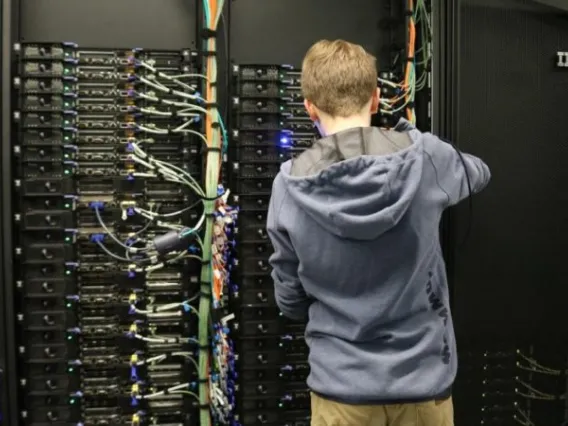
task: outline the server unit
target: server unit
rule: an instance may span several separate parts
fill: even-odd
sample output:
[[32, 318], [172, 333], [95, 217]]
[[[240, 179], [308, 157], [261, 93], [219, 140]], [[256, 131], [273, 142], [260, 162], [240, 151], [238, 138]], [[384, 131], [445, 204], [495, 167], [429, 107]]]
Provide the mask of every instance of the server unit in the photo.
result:
[[[197, 39], [204, 44], [199, 50], [156, 50], [108, 47], [128, 35], [122, 30], [100, 36], [105, 47], [85, 47], [74, 43], [18, 42], [13, 52], [14, 73], [9, 77], [11, 88], [11, 158], [13, 175], [8, 177], [13, 216], [9, 218], [14, 250], [11, 258], [15, 285], [7, 292], [14, 314], [7, 310], [17, 347], [6, 348], [14, 362], [8, 381], [17, 384], [18, 424], [30, 426], [241, 425], [307, 426], [310, 422], [310, 395], [306, 382], [309, 370], [303, 324], [285, 319], [276, 306], [268, 259], [273, 251], [265, 227], [273, 180], [282, 164], [307, 149], [319, 135], [304, 110], [300, 87], [300, 71], [288, 65], [229, 64], [232, 22], [228, 6], [220, 17], [215, 2], [197, 2], [190, 11], [203, 20]], [[403, 116], [413, 119], [417, 90], [427, 88], [426, 67], [412, 79], [403, 28], [402, 3], [386, 0], [366, 3], [366, 11], [382, 10], [381, 16], [357, 12], [378, 25], [370, 31], [352, 27], [352, 32], [365, 33], [364, 42], [346, 34], [328, 34], [363, 44], [379, 57], [379, 84], [384, 99], [376, 124], [390, 128]], [[86, 43], [96, 37], [76, 22], [65, 26], [39, 5], [46, 16], [45, 26], [32, 27], [29, 9], [24, 20], [25, 33], [73, 32]], [[172, 230], [190, 241], [172, 253], [158, 251], [156, 241]], [[423, 0], [405, 14], [408, 25], [412, 15], [425, 28], [430, 16]], [[147, 41], [153, 46], [179, 46], [188, 31], [174, 41], [158, 31]], [[274, 48], [259, 42], [256, 53], [260, 64]], [[62, 0], [52, 5], [66, 19], [73, 5]], [[128, 9], [128, 17], [158, 12], [137, 5]], [[175, 24], [171, 4], [164, 2], [164, 25]], [[249, 1], [239, 5], [249, 21], [258, 6]], [[227, 129], [218, 111], [228, 107], [231, 124]], [[139, 17], [149, 39], [151, 19]], [[421, 108], [417, 120], [429, 121]], [[304, 41], [323, 38], [305, 34]]]
[[[16, 46], [18, 74], [14, 79], [14, 164], [14, 234], [17, 329], [19, 392], [21, 425], [36, 426], [48, 425], [193, 424], [195, 401], [186, 396], [196, 379], [194, 338], [197, 328], [192, 304], [195, 299], [200, 263], [187, 253], [161, 260], [140, 256], [149, 251], [148, 240], [164, 232], [164, 228], [194, 224], [200, 215], [190, 192], [174, 182], [155, 175], [130, 154], [142, 148], [155, 161], [167, 163], [199, 179], [201, 168], [200, 145], [191, 134], [174, 131], [191, 125], [191, 115], [175, 113], [175, 97], [167, 93], [176, 85], [162, 75], [191, 73], [196, 68], [196, 56], [188, 51], [107, 50], [83, 48], [70, 43], [45, 44], [28, 43]], [[147, 88], [153, 84], [166, 89], [158, 95]], [[160, 109], [154, 106], [159, 96]]]
[[233, 145], [232, 182], [237, 194], [239, 209], [238, 246], [238, 291], [235, 295], [233, 303], [238, 322], [234, 325], [239, 336], [236, 345], [240, 381], [237, 400], [240, 419], [244, 425], [262, 424], [300, 426], [309, 424], [310, 398], [306, 383], [309, 368], [307, 364], [307, 348], [303, 335], [305, 324], [292, 322], [282, 317], [275, 303], [273, 285], [268, 260], [273, 250], [266, 231], [266, 218], [273, 181], [282, 163], [296, 156], [311, 145], [317, 133], [304, 108], [300, 88], [300, 72], [289, 66], [267, 65], [234, 65], [232, 141]]

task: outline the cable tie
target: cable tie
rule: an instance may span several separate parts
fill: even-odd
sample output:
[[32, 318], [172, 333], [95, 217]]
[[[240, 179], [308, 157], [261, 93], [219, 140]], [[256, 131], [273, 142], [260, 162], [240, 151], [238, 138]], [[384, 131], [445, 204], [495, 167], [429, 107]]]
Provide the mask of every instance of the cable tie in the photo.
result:
[[201, 31], [201, 36], [206, 39], [213, 38], [215, 38], [217, 35], [217, 31], [210, 28], [203, 28]]
[[207, 350], [211, 347], [208, 345], [200, 345], [199, 348], [201, 350]]
[[207, 108], [218, 108], [219, 106], [220, 105], [216, 102], [205, 102], [204, 105]]
[[216, 80], [214, 81], [208, 81], [208, 84], [213, 87], [216, 86], [217, 86], [217, 82]]
[[415, 108], [415, 103], [413, 102], [409, 102], [406, 107], [411, 109]]
[[209, 378], [208, 377], [206, 378], [200, 378], [198, 379], [198, 383], [203, 384], [203, 383], [207, 383], [209, 382]]
[[210, 408], [210, 404], [208, 403], [206, 404], [200, 404], [199, 407], [201, 410], [209, 410]]
[[201, 264], [205, 266], [207, 265], [210, 265], [212, 261], [213, 260], [209, 259], [207, 260], [203, 260], [202, 259]]
[[219, 122], [212, 122], [211, 125], [212, 128], [215, 129], [219, 129], [221, 127]]
[[212, 51], [204, 50], [200, 52], [202, 55], [207, 57], [216, 56], [217, 54], [217, 52], [216, 51]]
[[414, 13], [415, 12], [411, 9], [407, 9], [406, 11], [405, 9], [404, 16], [409, 17], [413, 17]]
[[211, 284], [207, 282], [208, 283], [202, 283], [202, 287], [203, 285], [207, 285], [208, 289], [207, 291], [203, 291], [203, 289], [200, 291], [201, 295], [200, 297], [209, 299], [212, 298], [212, 293], [210, 289]]
[[158, 308], [159, 307], [155, 306], [152, 308], [152, 313], [156, 313], [158, 312]]
[[210, 197], [212, 198], [206, 197], [200, 197], [202, 201], [217, 201], [220, 197], [218, 196], [216, 197]]
[[222, 148], [220, 147], [215, 147], [203, 145], [201, 151], [202, 154], [210, 152], [222, 152]]
[[169, 389], [164, 389], [163, 391], [164, 395], [169, 395], [170, 393]]

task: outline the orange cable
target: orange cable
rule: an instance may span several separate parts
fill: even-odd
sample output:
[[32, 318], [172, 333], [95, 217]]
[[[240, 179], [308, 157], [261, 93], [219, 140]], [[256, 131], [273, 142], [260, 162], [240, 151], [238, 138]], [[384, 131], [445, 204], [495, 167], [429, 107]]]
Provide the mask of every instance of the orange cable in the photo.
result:
[[[416, 27], [412, 15], [409, 20], [409, 40], [407, 48], [408, 52], [407, 57], [407, 61], [405, 73], [405, 86], [407, 89], [407, 93], [405, 97], [405, 102], [409, 102], [410, 98], [409, 92], [410, 88], [410, 77], [412, 69], [412, 64], [410, 59], [414, 59], [415, 52], [416, 34]], [[408, 0], [408, 10], [413, 13], [414, 11], [414, 0]], [[406, 107], [406, 114], [408, 119], [411, 120], [412, 116], [411, 108]]]

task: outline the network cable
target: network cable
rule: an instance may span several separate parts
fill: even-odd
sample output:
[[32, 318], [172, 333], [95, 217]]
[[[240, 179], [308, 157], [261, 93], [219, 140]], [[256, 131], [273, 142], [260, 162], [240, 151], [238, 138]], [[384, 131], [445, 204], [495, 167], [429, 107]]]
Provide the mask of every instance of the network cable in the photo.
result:
[[[403, 82], [392, 81], [382, 78], [377, 79], [380, 85], [389, 87], [395, 96], [385, 97], [380, 100], [380, 110], [381, 114], [392, 116], [402, 114], [412, 123], [416, 124], [416, 117], [414, 105], [417, 93], [426, 87], [429, 77], [429, 68], [432, 56], [431, 46], [432, 34], [431, 18], [424, 0], [417, 0], [415, 5], [414, 0], [407, 0], [408, 25], [406, 30], [408, 41], [405, 52], [406, 58], [403, 71]], [[417, 26], [420, 30], [420, 39], [422, 46], [417, 49]], [[417, 75], [420, 68], [421, 73]]]
[[536, 361], [535, 359], [524, 354], [518, 349], [517, 355], [524, 360], [528, 364], [522, 364], [519, 362], [517, 362], [517, 368], [528, 371], [534, 373], [538, 373], [546, 375], [559, 376], [563, 374], [563, 371], [556, 369], [551, 368], [544, 366]]
[[[132, 386], [133, 401], [156, 398], [169, 394], [188, 395], [198, 400], [202, 426], [211, 426], [212, 422], [226, 424], [230, 422], [234, 406], [233, 387], [234, 354], [228, 323], [232, 320], [231, 316], [212, 321], [211, 310], [223, 306], [230, 281], [230, 233], [236, 221], [237, 211], [227, 204], [229, 191], [220, 186], [221, 165], [228, 146], [226, 127], [217, 107], [217, 66], [215, 33], [224, 7], [224, 0], [203, 0], [204, 26], [210, 34], [203, 45], [207, 53], [203, 73], [168, 74], [158, 69], [152, 60], [140, 60], [133, 54], [129, 61], [134, 71], [128, 79], [132, 86], [126, 94], [134, 103], [128, 107], [128, 113], [147, 120], [130, 120], [125, 128], [144, 137], [128, 137], [123, 141], [126, 146], [129, 178], [176, 184], [185, 188], [197, 198], [193, 203], [169, 212], [161, 212], [152, 205], [146, 206], [138, 200], [130, 208], [133, 214], [147, 221], [139, 231], [130, 233], [125, 241], [116, 232], [116, 224], [106, 224], [101, 212], [105, 207], [103, 203], [96, 203], [92, 206], [97, 220], [104, 233], [90, 238], [105, 254], [120, 262], [125, 262], [146, 272], [146, 280], [166, 265], [188, 260], [195, 260], [201, 264], [201, 288], [197, 294], [183, 301], [158, 304], [153, 299], [142, 300], [135, 290], [128, 298], [129, 313], [149, 319], [156, 315], [179, 316], [191, 313], [196, 315], [199, 325], [197, 337], [184, 338], [164, 336], [156, 334], [145, 335], [137, 321], [133, 323], [126, 334], [131, 338], [149, 343], [175, 344], [179, 343], [197, 345], [196, 358], [183, 351], [151, 357], [143, 361], [132, 362], [132, 368], [163, 361], [171, 356], [186, 358], [196, 367], [198, 378], [197, 383], [181, 383], [168, 389], [147, 391], [137, 380]], [[202, 143], [205, 154], [204, 186], [184, 168], [153, 156], [145, 147], [154, 144], [156, 138], [186, 136], [195, 136]], [[202, 204], [203, 211], [194, 225], [189, 227], [177, 219]], [[170, 231], [153, 237], [145, 236], [150, 226]], [[132, 416], [132, 424], [140, 424], [142, 412]], [[104, 243], [106, 237], [120, 253], [115, 253]], [[190, 81], [203, 82], [203, 96], [199, 90], [199, 85]], [[144, 106], [139, 106], [135, 100], [144, 100]], [[197, 127], [204, 123], [203, 134]], [[199, 297], [199, 307], [192, 306]], [[136, 353], [131, 360], [139, 360]]]

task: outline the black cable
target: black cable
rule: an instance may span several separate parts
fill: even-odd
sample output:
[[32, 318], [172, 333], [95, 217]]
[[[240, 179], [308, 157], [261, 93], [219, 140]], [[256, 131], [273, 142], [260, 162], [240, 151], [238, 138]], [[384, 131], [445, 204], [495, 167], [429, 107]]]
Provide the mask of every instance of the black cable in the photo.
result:
[[468, 190], [468, 223], [466, 231], [462, 240], [458, 245], [460, 249], [464, 247], [471, 234], [472, 229], [473, 215], [473, 194], [470, 175], [464, 158], [462, 153], [456, 145], [449, 141], [442, 138], [440, 139], [449, 144], [455, 149], [463, 165], [465, 173]]
[[[128, 239], [132, 241], [132, 245], [136, 244], [136, 237], [140, 236], [142, 234], [154, 223], [154, 219], [149, 219], [143, 228], [134, 233], [133, 237], [132, 237]], [[132, 262], [136, 262], [138, 260], [136, 259], [132, 259], [130, 255], [130, 250], [127, 249], [125, 252], [125, 257]], [[124, 244], [128, 246], [129, 246], [128, 242]]]
[[468, 200], [468, 223], [467, 228], [462, 241], [458, 246], [459, 249], [464, 247], [471, 234], [472, 229], [473, 215], [473, 196], [471, 182], [469, 174], [465, 161], [461, 152], [457, 147], [454, 147], [459, 155], [465, 170], [466, 179], [469, 193]]

